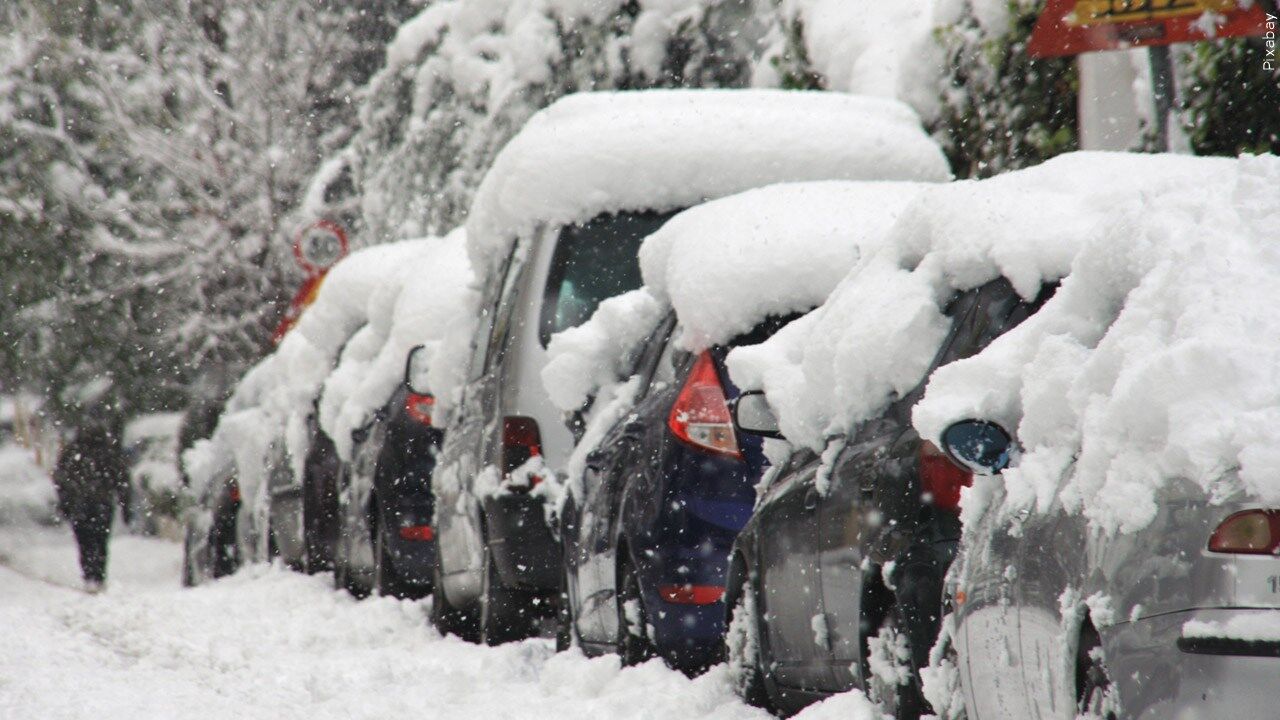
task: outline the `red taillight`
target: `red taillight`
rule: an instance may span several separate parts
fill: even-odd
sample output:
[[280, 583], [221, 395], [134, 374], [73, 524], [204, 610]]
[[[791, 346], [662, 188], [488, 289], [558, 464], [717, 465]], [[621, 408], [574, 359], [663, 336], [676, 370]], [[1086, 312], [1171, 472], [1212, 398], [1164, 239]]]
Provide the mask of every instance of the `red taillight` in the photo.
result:
[[413, 541], [429, 541], [434, 539], [434, 531], [431, 526], [423, 525], [418, 526], [411, 526], [401, 527], [398, 532], [402, 539]]
[[1252, 509], [1235, 513], [1222, 522], [1211, 535], [1208, 545], [1209, 551], [1225, 553], [1269, 555], [1280, 554], [1280, 510]]
[[712, 604], [721, 600], [724, 594], [724, 588], [720, 586], [707, 586], [685, 584], [681, 585], [665, 585], [659, 586], [659, 595], [663, 601], [675, 604], [696, 605], [705, 605]]
[[406, 412], [410, 418], [420, 423], [428, 426], [432, 426], [432, 414], [434, 407], [435, 401], [433, 396], [428, 394], [417, 394], [409, 393], [406, 397], [405, 406]]
[[668, 427], [679, 440], [706, 451], [741, 459], [740, 453], [727, 401], [713, 361], [709, 351], [704, 351], [698, 357], [686, 381], [672, 407], [668, 419]]
[[228, 496], [230, 503], [240, 503], [242, 499], [241, 492], [237, 482], [232, 481], [229, 483]]
[[[531, 459], [542, 455], [540, 444], [540, 433], [536, 421], [531, 417], [509, 416], [503, 419], [502, 471], [504, 480], [510, 478], [511, 474]], [[542, 476], [532, 475], [529, 479], [531, 486], [541, 482]]]
[[930, 503], [939, 508], [953, 512], [958, 510], [961, 488], [971, 486], [973, 481], [973, 473], [955, 464], [932, 442], [921, 441], [919, 453], [919, 474], [925, 502]]

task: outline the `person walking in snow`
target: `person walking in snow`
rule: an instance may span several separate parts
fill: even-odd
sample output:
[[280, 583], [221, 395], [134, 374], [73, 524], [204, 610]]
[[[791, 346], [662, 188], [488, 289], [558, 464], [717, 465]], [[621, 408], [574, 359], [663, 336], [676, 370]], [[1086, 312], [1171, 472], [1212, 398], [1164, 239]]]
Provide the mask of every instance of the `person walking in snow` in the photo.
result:
[[121, 440], [121, 422], [112, 414], [87, 413], [86, 420], [60, 454], [53, 477], [57, 491], [59, 511], [70, 521], [79, 550], [81, 568], [86, 590], [93, 593], [100, 591], [105, 581], [109, 540], [115, 503], [119, 502], [128, 522], [129, 502], [129, 483], [128, 464]]

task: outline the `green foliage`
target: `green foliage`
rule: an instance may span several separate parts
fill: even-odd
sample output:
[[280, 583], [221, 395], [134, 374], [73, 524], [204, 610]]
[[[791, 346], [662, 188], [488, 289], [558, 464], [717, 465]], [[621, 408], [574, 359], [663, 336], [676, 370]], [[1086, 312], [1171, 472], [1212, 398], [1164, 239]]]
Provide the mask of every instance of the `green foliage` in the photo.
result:
[[1280, 69], [1264, 69], [1265, 46], [1261, 38], [1250, 38], [1196, 44], [1187, 56], [1178, 90], [1184, 128], [1195, 153], [1205, 155], [1237, 155], [1241, 153], [1280, 153]]
[[958, 22], [936, 29], [936, 36], [944, 49], [947, 72], [942, 91], [942, 111], [931, 127], [941, 142], [955, 172], [961, 177], [985, 177], [1008, 170], [1034, 165], [1053, 156], [1079, 148], [1076, 128], [1078, 79], [1074, 61], [1069, 58], [1033, 60], [1026, 55], [1026, 45], [1044, 2], [1009, 1], [1009, 26], [999, 33], [981, 27], [968, 0]]

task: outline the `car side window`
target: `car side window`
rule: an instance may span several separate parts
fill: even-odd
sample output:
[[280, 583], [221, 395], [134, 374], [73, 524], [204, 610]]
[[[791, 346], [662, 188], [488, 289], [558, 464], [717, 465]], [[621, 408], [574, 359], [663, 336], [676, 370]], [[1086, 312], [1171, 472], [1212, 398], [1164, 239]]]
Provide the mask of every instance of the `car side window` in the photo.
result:
[[645, 351], [636, 367], [636, 372], [640, 374], [646, 387], [646, 395], [661, 391], [674, 382], [676, 375], [674, 364], [676, 352], [674, 338], [674, 317], [667, 317], [657, 328], [651, 338], [645, 345]]
[[470, 381], [478, 380], [492, 367], [498, 355], [506, 334], [506, 326], [510, 318], [510, 312], [504, 312], [504, 301], [508, 304], [512, 301], [511, 296], [521, 263], [516, 262], [517, 250], [508, 255], [497, 275], [501, 282], [490, 284], [486, 289], [476, 330], [473, 336], [468, 377]]

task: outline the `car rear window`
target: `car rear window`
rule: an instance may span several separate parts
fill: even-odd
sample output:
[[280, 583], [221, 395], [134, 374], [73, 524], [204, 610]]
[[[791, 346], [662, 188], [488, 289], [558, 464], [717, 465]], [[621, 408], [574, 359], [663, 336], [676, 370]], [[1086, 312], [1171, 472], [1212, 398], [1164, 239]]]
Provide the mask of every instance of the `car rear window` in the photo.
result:
[[664, 224], [675, 212], [603, 214], [584, 224], [565, 227], [560, 234], [545, 287], [539, 327], [540, 340], [545, 348], [553, 334], [581, 324], [587, 320], [604, 299], [638, 288], [642, 283], [637, 255], [641, 241]]

